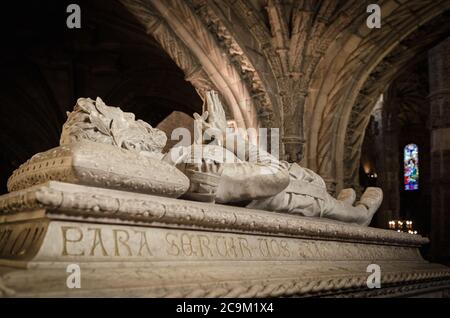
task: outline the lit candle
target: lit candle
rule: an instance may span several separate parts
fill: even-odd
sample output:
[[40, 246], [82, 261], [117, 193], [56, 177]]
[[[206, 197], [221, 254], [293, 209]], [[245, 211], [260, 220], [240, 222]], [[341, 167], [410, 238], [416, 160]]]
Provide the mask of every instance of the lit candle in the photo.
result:
[[412, 230], [412, 223], [414, 222], [410, 221], [406, 221], [407, 228], [411, 230]]
[[395, 229], [395, 221], [389, 221], [389, 229]]

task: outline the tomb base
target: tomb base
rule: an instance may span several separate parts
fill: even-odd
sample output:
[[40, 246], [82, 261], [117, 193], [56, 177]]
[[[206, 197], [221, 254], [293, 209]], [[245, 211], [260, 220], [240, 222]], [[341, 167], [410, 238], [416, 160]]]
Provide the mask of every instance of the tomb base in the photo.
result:
[[[188, 201], [51, 181], [37, 186], [0, 196], [0, 295], [4, 297], [264, 297], [330, 296], [335, 297], [379, 297], [448, 296], [450, 289], [450, 268], [427, 262], [420, 256], [419, 247], [429, 241], [420, 236], [323, 220], [235, 207]], [[381, 288], [368, 288], [367, 281], [372, 272], [367, 272], [369, 264], [378, 264], [381, 270]], [[76, 279], [80, 288], [69, 288]]]

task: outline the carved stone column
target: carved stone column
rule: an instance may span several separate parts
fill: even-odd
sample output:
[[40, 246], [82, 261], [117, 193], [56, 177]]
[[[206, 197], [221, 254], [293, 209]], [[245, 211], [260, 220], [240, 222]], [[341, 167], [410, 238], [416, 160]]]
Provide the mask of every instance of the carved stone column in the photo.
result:
[[400, 219], [400, 185], [399, 172], [401, 168], [399, 160], [399, 133], [398, 114], [394, 113], [398, 108], [396, 101], [392, 96], [392, 92], [388, 92], [380, 108], [381, 113], [377, 113], [376, 119], [379, 124], [380, 135], [377, 136], [375, 145], [377, 154], [376, 165], [378, 175], [377, 186], [383, 188], [384, 196], [381, 208], [375, 215], [376, 223], [377, 227], [387, 228], [389, 220]]
[[283, 136], [282, 140], [284, 147], [285, 160], [289, 162], [298, 162], [302, 159], [303, 155], [303, 149], [305, 141], [304, 141], [303, 137], [290, 135], [291, 136]]
[[431, 154], [432, 205], [431, 240], [431, 254], [434, 260], [442, 262], [450, 263], [450, 38], [448, 38], [429, 51], [430, 98]]

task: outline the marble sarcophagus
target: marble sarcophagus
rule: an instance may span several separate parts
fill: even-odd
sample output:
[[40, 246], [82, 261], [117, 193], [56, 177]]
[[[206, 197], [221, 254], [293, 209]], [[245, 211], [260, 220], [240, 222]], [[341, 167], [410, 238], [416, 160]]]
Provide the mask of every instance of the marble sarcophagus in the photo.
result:
[[[243, 147], [242, 157], [234, 147], [197, 143], [193, 152], [175, 148], [163, 155], [166, 138], [164, 133], [118, 108], [105, 105], [99, 97], [96, 101], [81, 98], [77, 103], [64, 126], [59, 147], [35, 155], [16, 170], [8, 181], [8, 194], [0, 196], [0, 295], [6, 297], [116, 297], [280, 297], [303, 296], [447, 296], [450, 289], [450, 268], [424, 261], [418, 249], [429, 241], [421, 236], [366, 227], [382, 201], [382, 190], [377, 188], [367, 189], [355, 206], [355, 191], [346, 188], [336, 199], [329, 194], [321, 177], [295, 163], [283, 162], [239, 138], [235, 142]], [[214, 133], [227, 137], [225, 114], [216, 93], [207, 93], [209, 113], [194, 116], [202, 129], [214, 127]], [[200, 148], [200, 162], [190, 162], [190, 156], [196, 152]], [[231, 161], [227, 161], [225, 154], [231, 155]]]
[[[323, 220], [222, 205], [196, 202], [137, 193], [50, 181], [0, 197], [0, 294], [5, 297], [81, 297], [119, 296], [128, 297], [258, 297], [293, 296], [388, 296], [441, 295], [450, 289], [450, 268], [424, 261], [417, 249], [428, 240], [419, 236]], [[370, 274], [367, 270], [369, 264], [378, 264], [381, 270], [381, 288], [370, 289], [367, 284]], [[67, 269], [74, 263], [79, 268], [80, 288], [69, 288], [67, 282], [71, 274]]]

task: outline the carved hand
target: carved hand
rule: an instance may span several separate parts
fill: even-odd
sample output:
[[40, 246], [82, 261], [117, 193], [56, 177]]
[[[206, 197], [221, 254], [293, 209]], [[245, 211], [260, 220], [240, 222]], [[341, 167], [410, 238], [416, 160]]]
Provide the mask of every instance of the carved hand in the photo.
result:
[[[206, 138], [214, 139], [216, 144], [223, 145], [222, 139], [223, 140], [226, 133], [227, 123], [226, 119], [225, 112], [216, 92], [212, 91], [208, 91], [206, 94], [206, 109], [201, 116], [195, 112], [194, 117], [196, 123], [195, 127], [198, 138], [204, 134], [206, 131]], [[195, 142], [197, 144], [203, 144], [205, 140], [201, 139], [196, 139]]]
[[207, 110], [209, 115], [208, 119], [208, 123], [213, 127], [219, 130], [224, 134], [226, 133], [227, 124], [225, 112], [222, 105], [217, 92], [213, 91], [209, 91], [206, 93], [207, 103]]

